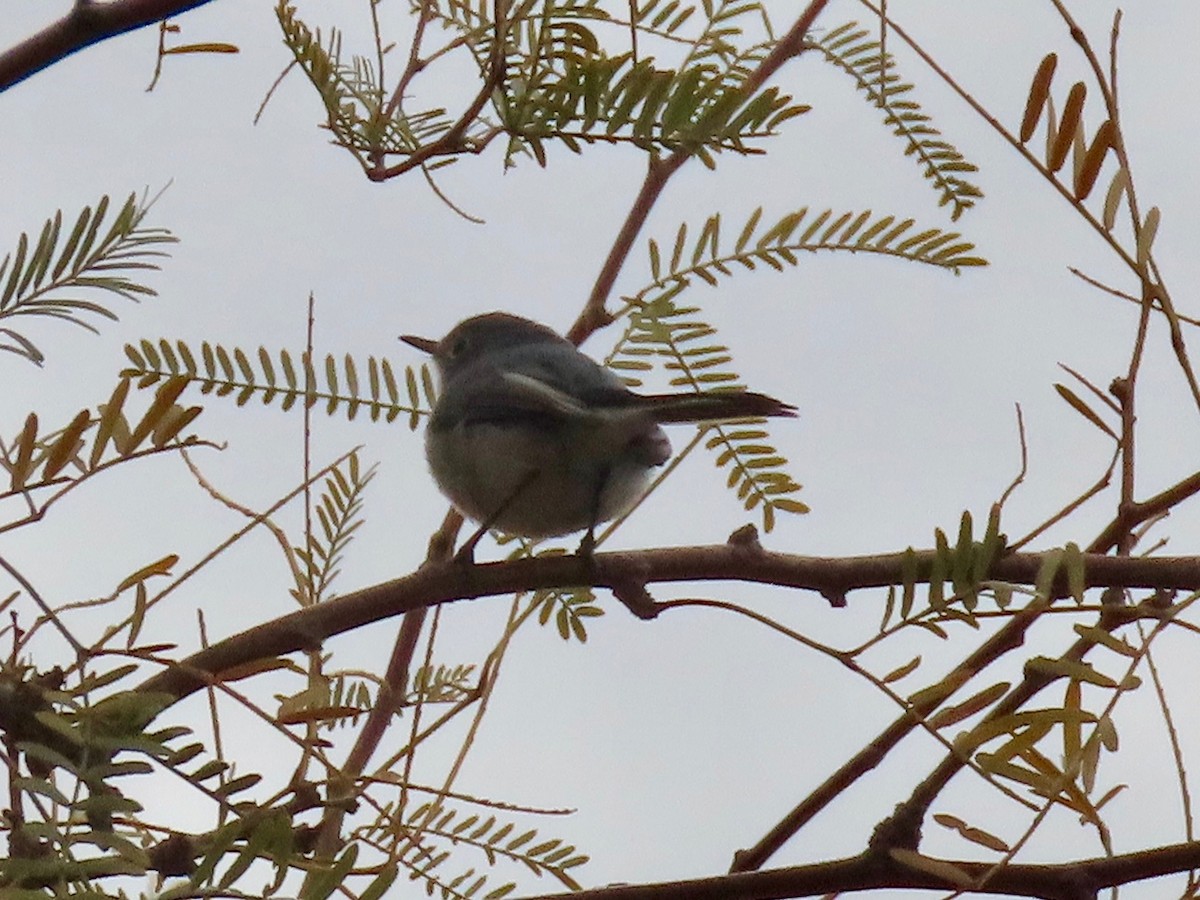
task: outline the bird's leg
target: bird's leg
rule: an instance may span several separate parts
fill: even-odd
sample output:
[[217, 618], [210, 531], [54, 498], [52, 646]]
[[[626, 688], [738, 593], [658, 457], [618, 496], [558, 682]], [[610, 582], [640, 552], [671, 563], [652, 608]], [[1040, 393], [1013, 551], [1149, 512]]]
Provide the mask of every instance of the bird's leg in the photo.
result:
[[468, 566], [474, 564], [474, 551], [476, 546], [482, 537], [489, 530], [489, 526], [485, 524], [478, 528], [467, 540], [454, 555], [454, 562], [459, 565]]
[[610, 472], [609, 467], [605, 467], [600, 470], [599, 476], [593, 487], [588, 528], [577, 550], [578, 555], [589, 559], [593, 556], [595, 547], [595, 530], [599, 522], [601, 497], [608, 480]]
[[474, 551], [477, 544], [482, 538], [495, 524], [504, 513], [541, 473], [541, 469], [531, 469], [522, 479], [515, 489], [486, 520], [481, 523], [479, 527], [457, 552], [454, 558], [455, 562], [461, 565], [470, 565], [474, 563]]
[[595, 545], [595, 525], [593, 522], [589, 527], [576, 551], [580, 557], [589, 558], [593, 556]]

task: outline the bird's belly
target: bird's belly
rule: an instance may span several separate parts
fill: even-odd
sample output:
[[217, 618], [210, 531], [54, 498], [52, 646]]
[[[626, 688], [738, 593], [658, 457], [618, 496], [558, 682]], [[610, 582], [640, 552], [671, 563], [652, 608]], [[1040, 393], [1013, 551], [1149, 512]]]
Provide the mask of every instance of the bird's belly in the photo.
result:
[[506, 533], [537, 538], [565, 535], [617, 517], [628, 510], [645, 492], [652, 468], [638, 453], [614, 453], [612, 447], [597, 446], [594, 453], [587, 450], [596, 442], [520, 427], [506, 427], [479, 423], [440, 430], [429, 428], [426, 434], [431, 471], [443, 492], [465, 516]]

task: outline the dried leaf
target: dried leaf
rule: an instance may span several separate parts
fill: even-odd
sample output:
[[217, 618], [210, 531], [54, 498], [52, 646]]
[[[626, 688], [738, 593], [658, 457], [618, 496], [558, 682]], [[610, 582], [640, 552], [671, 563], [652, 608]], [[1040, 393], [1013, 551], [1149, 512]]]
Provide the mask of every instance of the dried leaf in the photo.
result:
[[1102, 218], [1102, 223], [1105, 230], [1111, 232], [1115, 225], [1116, 217], [1121, 199], [1127, 188], [1129, 180], [1127, 170], [1121, 166], [1113, 177], [1106, 195]]
[[968, 873], [948, 862], [931, 858], [912, 850], [901, 848], [892, 848], [888, 850], [890, 857], [900, 864], [912, 869], [929, 874], [944, 880], [949, 884], [965, 890], [975, 887], [975, 883]]
[[1032, 81], [1019, 133], [1019, 139], [1022, 144], [1027, 143], [1033, 134], [1046, 102], [1057, 62], [1057, 54], [1049, 53], [1041, 61]]
[[42, 474], [42, 479], [47, 482], [53, 479], [79, 450], [81, 446], [81, 437], [83, 432], [91, 423], [91, 416], [89, 410], [81, 410], [70, 423], [56, 442], [50, 449], [47, 455]]
[[1137, 235], [1137, 261], [1140, 270], [1144, 271], [1148, 263], [1152, 245], [1155, 239], [1160, 220], [1160, 209], [1156, 206], [1149, 210]]
[[939, 729], [959, 722], [990, 706], [1006, 693], [1011, 685], [1007, 682], [1001, 682], [992, 685], [980, 691], [961, 703], [941, 710], [933, 716], [929, 718], [928, 723], [933, 729]]
[[16, 439], [15, 444], [15, 455], [10, 472], [11, 478], [11, 489], [16, 492], [23, 489], [31, 473], [33, 454], [37, 438], [38, 420], [36, 413], [31, 412], [27, 417], [23, 429]]
[[1095, 426], [1111, 437], [1115, 441], [1119, 440], [1118, 436], [1115, 431], [1111, 428], [1071, 389], [1060, 383], [1056, 383], [1054, 386], [1059, 395], [1074, 409]]
[[881, 679], [884, 684], [889, 684], [899, 680], [912, 673], [921, 663], [921, 656], [917, 655], [907, 663], [891, 671]]
[[992, 834], [981, 829], [968, 825], [956, 817], [944, 814], [935, 814], [933, 818], [935, 822], [958, 833], [964, 839], [988, 849], [1003, 853], [1008, 852], [1011, 848], [1006, 842]]
[[1115, 148], [1116, 128], [1110, 120], [1106, 120], [1099, 128], [1094, 139], [1083, 158], [1076, 173], [1074, 184], [1074, 192], [1077, 199], [1084, 200], [1089, 196], [1109, 151]]
[[1055, 138], [1048, 150], [1047, 159], [1047, 166], [1051, 172], [1058, 172], [1064, 163], [1078, 130], [1082, 127], [1082, 111], [1086, 96], [1086, 86], [1081, 80], [1072, 86], [1062, 112]]

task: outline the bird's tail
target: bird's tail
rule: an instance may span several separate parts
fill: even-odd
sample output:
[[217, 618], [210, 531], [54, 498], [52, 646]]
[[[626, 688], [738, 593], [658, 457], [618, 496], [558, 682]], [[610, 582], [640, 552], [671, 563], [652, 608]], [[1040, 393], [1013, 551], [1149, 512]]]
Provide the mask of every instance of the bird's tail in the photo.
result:
[[674, 393], [642, 396], [646, 406], [653, 414], [655, 420], [661, 423], [699, 422], [765, 417], [796, 417], [796, 407], [768, 395], [749, 391], [713, 391], [696, 393]]

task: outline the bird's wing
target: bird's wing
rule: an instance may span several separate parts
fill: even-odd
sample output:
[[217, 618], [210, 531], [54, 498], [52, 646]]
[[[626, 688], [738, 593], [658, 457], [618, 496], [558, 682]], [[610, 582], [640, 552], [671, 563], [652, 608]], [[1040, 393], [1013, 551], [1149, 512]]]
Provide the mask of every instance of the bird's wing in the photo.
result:
[[523, 406], [568, 418], [585, 416], [589, 414], [589, 410], [579, 399], [547, 382], [532, 375], [520, 372], [508, 371], [500, 375], [507, 387], [515, 392], [514, 400]]

